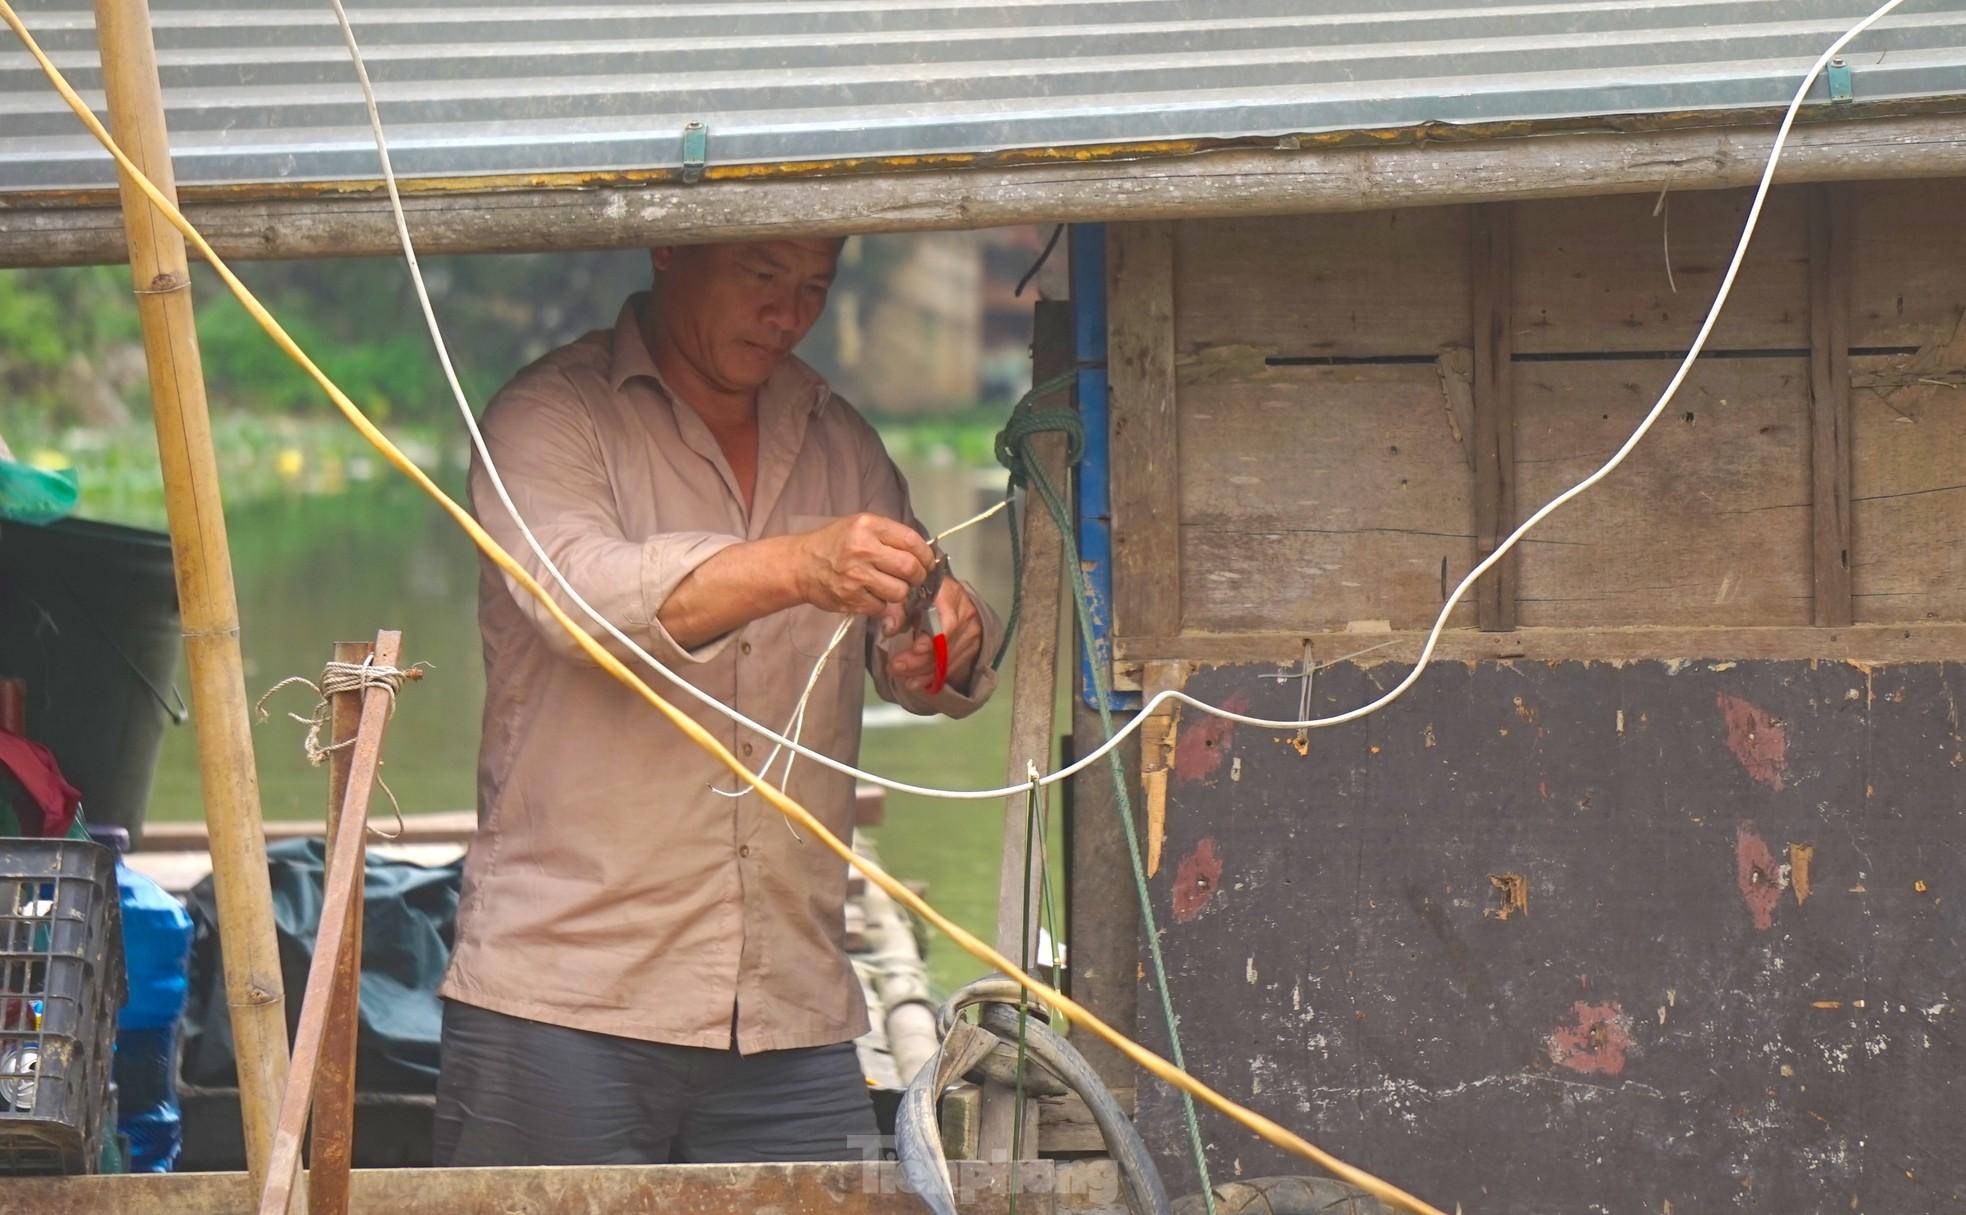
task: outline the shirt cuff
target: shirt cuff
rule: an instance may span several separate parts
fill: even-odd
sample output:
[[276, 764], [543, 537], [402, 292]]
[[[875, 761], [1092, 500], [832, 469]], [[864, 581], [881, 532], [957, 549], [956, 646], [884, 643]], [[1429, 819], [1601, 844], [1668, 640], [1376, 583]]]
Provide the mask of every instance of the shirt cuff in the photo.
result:
[[727, 632], [692, 649], [682, 648], [659, 620], [660, 609], [682, 581], [712, 556], [742, 542], [737, 537], [711, 532], [688, 532], [659, 535], [642, 544], [641, 581], [646, 632], [665, 656], [686, 664], [702, 664], [714, 658], [735, 637], [735, 631]]

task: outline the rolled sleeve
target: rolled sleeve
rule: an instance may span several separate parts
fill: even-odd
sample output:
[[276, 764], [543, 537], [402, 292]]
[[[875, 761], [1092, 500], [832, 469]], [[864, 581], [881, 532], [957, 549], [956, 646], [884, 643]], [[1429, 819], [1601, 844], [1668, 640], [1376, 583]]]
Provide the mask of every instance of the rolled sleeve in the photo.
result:
[[[531, 391], [508, 388], [487, 411], [482, 430], [507, 492], [540, 547], [583, 601], [652, 655], [669, 666], [708, 662], [730, 641], [729, 634], [692, 649], [682, 648], [658, 621], [659, 608], [682, 580], [717, 552], [741, 542], [740, 537], [707, 532], [676, 532], [629, 539], [616, 513], [602, 445], [574, 392]], [[470, 498], [478, 521], [581, 629], [619, 658], [632, 659], [633, 653], [592, 620], [557, 582], [498, 498], [485, 465], [474, 457], [470, 474]], [[513, 576], [501, 572], [502, 582], [514, 603], [556, 656], [575, 662], [592, 662], [585, 649]]]
[[709, 558], [741, 542], [738, 537], [708, 532], [683, 532], [656, 537], [643, 542], [641, 577], [643, 617], [638, 627], [657, 642], [661, 651], [689, 663], [703, 663], [713, 658], [730, 643], [736, 632], [728, 632], [689, 650], [679, 645], [660, 620], [661, 608], [682, 582]]

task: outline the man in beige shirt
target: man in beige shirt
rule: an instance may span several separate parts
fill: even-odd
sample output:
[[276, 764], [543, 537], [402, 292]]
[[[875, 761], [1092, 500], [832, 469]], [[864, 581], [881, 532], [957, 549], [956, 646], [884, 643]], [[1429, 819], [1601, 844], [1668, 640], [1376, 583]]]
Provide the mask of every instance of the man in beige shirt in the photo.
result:
[[[729, 798], [730, 774], [587, 658], [532, 599], [486, 562], [479, 589], [487, 684], [479, 774], [480, 833], [466, 864], [455, 951], [446, 980], [437, 1148], [438, 1164], [596, 1164], [845, 1158], [875, 1129], [851, 1042], [869, 1022], [843, 947], [847, 867], [753, 794]], [[920, 714], [967, 715], [991, 694], [996, 676], [978, 657], [1001, 640], [1000, 622], [961, 582], [945, 580], [936, 600], [949, 643], [948, 683], [933, 694], [930, 642], [901, 629], [903, 600], [934, 563], [901, 478], [872, 428], [791, 352], [822, 312], [841, 244], [826, 239], [654, 250], [655, 290], [627, 302], [612, 330], [590, 334], [525, 368], [494, 398], [483, 419], [488, 447], [521, 516], [584, 599], [684, 679], [756, 721], [782, 730], [840, 621], [854, 622], [811, 694], [802, 741], [838, 760], [857, 760], [864, 671], [882, 696]], [[853, 780], [801, 759], [787, 790], [843, 838], [852, 828]], [[543, 583], [553, 586], [475, 463], [469, 488], [478, 520]], [[688, 698], [644, 667], [645, 678], [756, 768], [772, 743]]]

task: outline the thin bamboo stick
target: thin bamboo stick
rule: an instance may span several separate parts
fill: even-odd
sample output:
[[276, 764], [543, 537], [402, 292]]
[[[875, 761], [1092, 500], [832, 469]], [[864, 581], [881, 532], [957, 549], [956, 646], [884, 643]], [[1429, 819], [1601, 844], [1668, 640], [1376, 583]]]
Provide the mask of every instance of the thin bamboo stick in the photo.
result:
[[[219, 917], [226, 992], [236, 1049], [248, 1166], [256, 1179], [264, 1174], [287, 1063], [285, 1011], [260, 815], [260, 805], [238, 633], [237, 608], [193, 315], [185, 242], [133, 182], [122, 184], [123, 213], [149, 371], [186, 651]], [[95, 0], [96, 22], [111, 126], [133, 159], [168, 198], [175, 192], [149, 15], [146, 0]]]
[[[352, 959], [359, 956], [360, 918], [350, 913], [360, 898], [368, 804], [376, 779], [384, 732], [395, 697], [387, 686], [365, 687], [340, 810], [328, 846], [321, 913], [295, 1040], [291, 1081], [283, 1095], [269, 1164], [259, 1200], [259, 1215], [286, 1215], [300, 1188], [301, 1144], [312, 1108], [324, 1052], [334, 1039], [333, 1024], [354, 1011], [338, 1004], [336, 995], [352, 996]], [[372, 657], [377, 668], [395, 668], [401, 655], [401, 632], [384, 630], [377, 634]], [[328, 1134], [348, 1134], [349, 1127], [328, 1127]], [[345, 1183], [334, 1195], [346, 1200]]]
[[[350, 943], [337, 956], [316, 1084], [307, 1198], [310, 1215], [346, 1215], [352, 1162], [357, 1040], [359, 1025], [359, 985], [365, 861], [359, 859], [350, 878], [352, 889], [348, 913]], [[353, 689], [328, 695], [331, 713], [327, 840], [336, 841], [354, 757], [351, 745], [357, 737], [366, 697]], [[334, 646], [333, 662], [359, 665], [376, 654], [374, 643], [341, 641]], [[324, 885], [334, 882], [339, 875], [331, 855], [324, 871]]]

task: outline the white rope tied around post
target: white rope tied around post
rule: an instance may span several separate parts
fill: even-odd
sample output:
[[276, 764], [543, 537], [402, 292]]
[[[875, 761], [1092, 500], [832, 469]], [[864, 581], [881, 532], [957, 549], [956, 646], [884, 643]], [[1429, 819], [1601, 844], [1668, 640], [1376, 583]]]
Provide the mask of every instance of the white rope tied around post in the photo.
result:
[[[318, 682], [299, 675], [284, 678], [267, 690], [255, 705], [255, 713], [261, 722], [269, 720], [266, 702], [288, 686], [301, 685], [314, 691], [318, 700], [311, 714], [286, 713], [291, 720], [309, 727], [302, 740], [302, 750], [310, 766], [321, 766], [333, 752], [348, 748], [357, 742], [353, 736], [339, 743], [323, 744], [320, 737], [331, 721], [333, 697], [346, 694], [362, 696], [371, 688], [379, 688], [389, 695], [388, 716], [393, 717], [399, 690], [406, 681], [420, 680], [429, 664], [423, 661], [406, 668], [376, 665], [371, 656], [360, 663], [328, 661]], [[391, 802], [396, 821], [396, 831], [388, 834], [370, 824], [366, 828], [380, 839], [391, 840], [401, 837], [405, 825], [399, 801], [378, 772], [377, 782]]]

